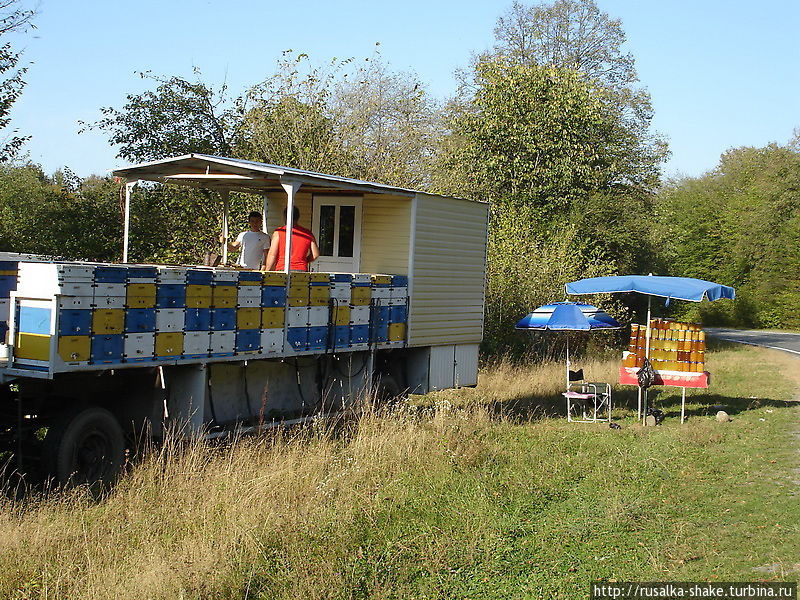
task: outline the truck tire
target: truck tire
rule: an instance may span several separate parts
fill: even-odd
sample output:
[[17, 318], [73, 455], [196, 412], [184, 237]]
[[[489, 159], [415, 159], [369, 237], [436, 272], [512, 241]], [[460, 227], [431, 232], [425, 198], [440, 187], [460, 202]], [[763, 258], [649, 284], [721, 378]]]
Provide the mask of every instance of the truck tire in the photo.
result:
[[108, 411], [99, 407], [90, 407], [81, 411], [64, 414], [51, 425], [44, 440], [43, 457], [49, 476], [53, 477], [59, 486], [73, 486], [85, 484], [95, 489], [101, 488], [113, 484], [120, 472], [124, 463], [125, 441], [124, 434], [116, 418]]
[[403, 396], [403, 392], [393, 375], [383, 373], [377, 374], [376, 397], [377, 402], [381, 404], [394, 402]]

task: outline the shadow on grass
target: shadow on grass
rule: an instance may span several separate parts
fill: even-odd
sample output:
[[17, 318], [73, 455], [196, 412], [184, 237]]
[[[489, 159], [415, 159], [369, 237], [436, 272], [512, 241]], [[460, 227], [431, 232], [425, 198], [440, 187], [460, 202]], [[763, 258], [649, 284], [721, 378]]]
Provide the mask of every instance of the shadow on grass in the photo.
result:
[[[523, 395], [493, 402], [490, 407], [493, 414], [506, 417], [513, 422], [528, 422], [541, 420], [547, 418], [566, 418], [566, 402], [563, 396]], [[797, 402], [765, 398], [745, 398], [709, 393], [700, 395], [689, 395], [686, 399], [686, 417], [713, 416], [718, 410], [723, 410], [732, 415], [767, 407], [774, 408], [788, 408], [798, 406]], [[679, 418], [681, 411], [681, 389], [667, 388], [651, 390], [648, 396], [649, 405], [662, 410], [667, 418]], [[612, 421], [623, 419], [636, 414], [638, 401], [636, 388], [615, 388], [612, 393], [613, 404]]]

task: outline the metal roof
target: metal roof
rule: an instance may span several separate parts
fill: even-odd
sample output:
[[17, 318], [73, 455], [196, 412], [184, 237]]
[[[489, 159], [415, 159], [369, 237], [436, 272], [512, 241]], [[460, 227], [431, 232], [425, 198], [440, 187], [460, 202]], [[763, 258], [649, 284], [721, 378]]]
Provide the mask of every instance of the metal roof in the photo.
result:
[[181, 156], [149, 162], [113, 170], [111, 174], [131, 180], [145, 180], [174, 183], [188, 186], [231, 190], [262, 194], [272, 191], [283, 191], [281, 183], [298, 182], [305, 187], [320, 190], [359, 191], [413, 197], [417, 192], [413, 190], [381, 184], [247, 160], [194, 153]]

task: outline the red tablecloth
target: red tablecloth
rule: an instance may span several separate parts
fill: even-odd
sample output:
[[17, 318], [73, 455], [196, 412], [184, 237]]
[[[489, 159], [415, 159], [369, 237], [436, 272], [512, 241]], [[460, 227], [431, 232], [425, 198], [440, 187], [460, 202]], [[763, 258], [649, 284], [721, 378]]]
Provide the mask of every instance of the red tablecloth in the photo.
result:
[[[654, 385], [694, 388], [708, 388], [710, 379], [710, 372], [704, 372], [662, 371], [655, 371], [656, 376]], [[638, 385], [637, 372], [640, 368], [635, 368], [620, 366], [619, 377], [619, 383], [625, 385]]]

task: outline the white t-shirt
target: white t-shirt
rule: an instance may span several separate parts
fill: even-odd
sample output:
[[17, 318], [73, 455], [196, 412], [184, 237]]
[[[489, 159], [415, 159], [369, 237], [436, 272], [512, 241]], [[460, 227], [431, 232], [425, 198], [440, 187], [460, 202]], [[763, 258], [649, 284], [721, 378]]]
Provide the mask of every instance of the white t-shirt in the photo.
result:
[[238, 265], [251, 269], [259, 269], [264, 262], [264, 251], [268, 249], [270, 245], [270, 237], [264, 232], [256, 232], [248, 230], [239, 234], [236, 240], [241, 244]]

